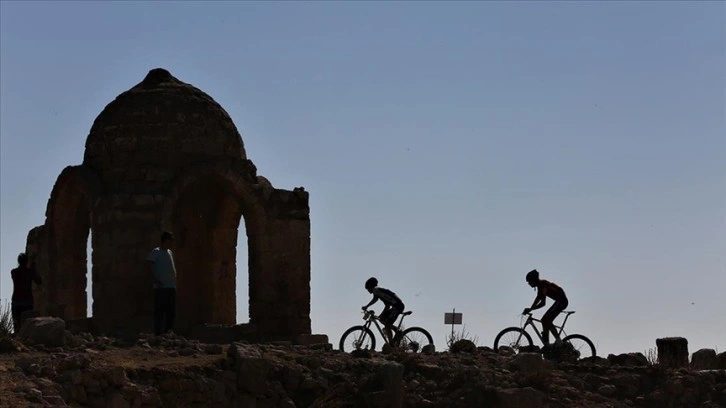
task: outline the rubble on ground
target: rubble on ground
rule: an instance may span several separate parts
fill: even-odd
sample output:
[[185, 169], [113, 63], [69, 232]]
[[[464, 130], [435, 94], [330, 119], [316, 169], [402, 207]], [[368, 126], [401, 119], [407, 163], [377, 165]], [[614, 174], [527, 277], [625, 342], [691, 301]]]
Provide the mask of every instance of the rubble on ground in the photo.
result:
[[726, 374], [723, 353], [716, 355], [708, 351], [694, 353], [693, 368], [667, 369], [651, 364], [639, 352], [572, 362], [545, 360], [539, 352], [513, 353], [505, 349], [497, 353], [486, 347], [472, 349], [469, 344], [465, 352], [422, 354], [365, 352], [345, 353], [317, 345], [299, 346], [279, 344], [207, 344], [172, 334], [160, 336], [144, 335], [134, 339], [121, 339], [63, 332], [63, 344], [26, 344], [12, 338], [0, 356], [0, 393], [3, 397], [0, 407], [86, 406], [91, 407], [290, 407], [497, 407], [501, 408], [608, 407], [726, 407]]

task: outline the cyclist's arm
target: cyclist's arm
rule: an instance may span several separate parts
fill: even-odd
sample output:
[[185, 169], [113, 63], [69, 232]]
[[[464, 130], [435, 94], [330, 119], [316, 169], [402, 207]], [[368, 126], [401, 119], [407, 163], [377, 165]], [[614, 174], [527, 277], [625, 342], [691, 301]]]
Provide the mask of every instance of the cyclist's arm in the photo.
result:
[[543, 307], [546, 303], [546, 288], [542, 288], [541, 290], [538, 290], [538, 293], [532, 305], [529, 309], [531, 310], [535, 310]]
[[532, 306], [529, 309], [530, 311], [535, 310], [542, 308], [546, 304], [543, 298], [541, 301], [538, 297], [538, 299], [536, 299]]
[[370, 302], [368, 304], [363, 307], [365, 309], [372, 305], [378, 301], [378, 297], [376, 296], [374, 296]]

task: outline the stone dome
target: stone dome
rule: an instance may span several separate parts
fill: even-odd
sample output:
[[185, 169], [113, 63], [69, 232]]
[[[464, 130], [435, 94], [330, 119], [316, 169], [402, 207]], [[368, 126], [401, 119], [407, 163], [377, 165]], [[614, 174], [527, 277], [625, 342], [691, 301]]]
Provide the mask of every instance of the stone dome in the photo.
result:
[[87, 138], [83, 164], [98, 171], [127, 168], [131, 166], [145, 165], [175, 167], [208, 160], [224, 158], [246, 159], [243, 141], [235, 125], [225, 110], [207, 94], [191, 85], [180, 81], [163, 68], [150, 70], [143, 81], [117, 97], [105, 107], [95, 120]]

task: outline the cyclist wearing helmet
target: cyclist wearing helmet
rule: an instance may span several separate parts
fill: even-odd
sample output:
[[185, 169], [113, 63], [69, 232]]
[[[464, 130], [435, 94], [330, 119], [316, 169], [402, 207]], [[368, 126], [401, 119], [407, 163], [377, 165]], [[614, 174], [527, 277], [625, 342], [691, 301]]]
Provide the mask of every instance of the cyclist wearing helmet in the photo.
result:
[[554, 319], [568, 306], [568, 300], [563, 289], [555, 283], [539, 278], [539, 273], [535, 268], [526, 275], [526, 282], [532, 287], [537, 289], [537, 295], [531, 307], [524, 309], [523, 314], [529, 313], [534, 310], [544, 307], [548, 296], [555, 302], [541, 318], [543, 329], [542, 333], [544, 345], [549, 343], [549, 332], [553, 333], [557, 341], [560, 340], [553, 324]]
[[397, 329], [394, 326], [395, 321], [400, 314], [403, 313], [405, 307], [404, 304], [398, 296], [392, 291], [378, 286], [378, 281], [375, 277], [371, 277], [366, 281], [365, 286], [369, 293], [373, 294], [373, 299], [366, 305], [361, 308], [365, 311], [370, 306], [380, 299], [385, 305], [384, 310], [379, 314], [379, 319], [385, 326], [384, 331], [390, 341], [393, 341], [392, 331]]

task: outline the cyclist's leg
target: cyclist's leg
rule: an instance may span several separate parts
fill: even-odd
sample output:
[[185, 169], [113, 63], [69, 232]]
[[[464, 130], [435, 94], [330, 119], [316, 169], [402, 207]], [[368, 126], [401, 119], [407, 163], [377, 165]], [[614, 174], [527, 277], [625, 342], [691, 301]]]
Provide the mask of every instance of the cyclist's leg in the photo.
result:
[[392, 326], [391, 321], [391, 316], [393, 312], [392, 308], [386, 305], [384, 309], [379, 316], [379, 321], [383, 322], [384, 328], [384, 333], [387, 342], [391, 342], [393, 338], [392, 336], [391, 327]]
[[553, 324], [554, 319], [568, 306], [568, 301], [565, 297], [565, 299], [559, 300], [554, 303], [542, 317], [543, 331], [543, 342], [548, 345], [549, 341], [549, 333], [551, 332], [554, 336], [556, 341], [559, 341], [560, 339], [556, 329]]
[[[403, 312], [405, 308], [404, 304], [392, 305], [389, 315], [388, 327], [390, 331], [394, 331], [398, 334], [398, 330], [395, 323], [398, 318]], [[394, 335], [391, 333], [392, 337]]]

